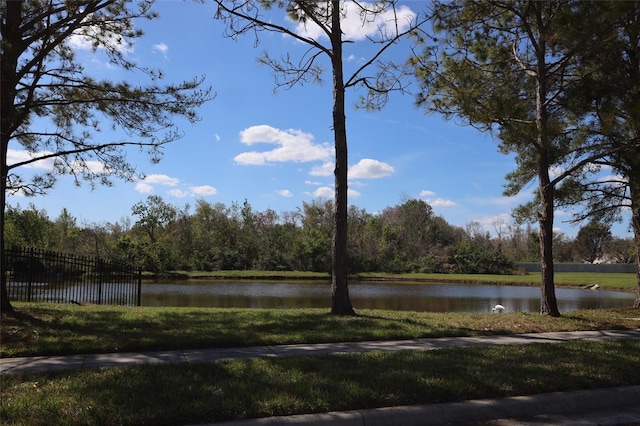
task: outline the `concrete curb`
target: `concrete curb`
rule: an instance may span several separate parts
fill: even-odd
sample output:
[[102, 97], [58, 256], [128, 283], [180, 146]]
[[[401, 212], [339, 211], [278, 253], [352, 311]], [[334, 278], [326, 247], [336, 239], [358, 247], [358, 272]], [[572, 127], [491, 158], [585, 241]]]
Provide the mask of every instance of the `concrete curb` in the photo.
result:
[[473, 400], [451, 403], [440, 403], [424, 405], [380, 408], [282, 417], [272, 417], [214, 424], [219, 426], [299, 425], [311, 426], [316, 425], [359, 426], [388, 426], [392, 425], [413, 426], [445, 425], [471, 423], [511, 418], [526, 418], [544, 414], [557, 414], [561, 415], [586, 413], [599, 410], [630, 406], [635, 407], [640, 406], [640, 386], [635, 386], [543, 394], [492, 399]]

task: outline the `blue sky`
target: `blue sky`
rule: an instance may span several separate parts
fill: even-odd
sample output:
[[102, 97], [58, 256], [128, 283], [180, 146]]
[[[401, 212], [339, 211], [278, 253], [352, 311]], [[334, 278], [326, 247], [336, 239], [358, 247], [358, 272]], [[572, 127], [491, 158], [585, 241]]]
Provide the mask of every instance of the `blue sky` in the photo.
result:
[[[162, 162], [155, 164], [132, 148], [128, 158], [147, 176], [145, 180], [131, 183], [116, 181], [112, 187], [75, 186], [70, 178], [62, 177], [48, 195], [35, 197], [9, 196], [8, 203], [26, 208], [32, 203], [55, 219], [64, 207], [82, 223], [116, 222], [131, 216], [131, 207], [154, 193], [180, 209], [200, 198], [210, 203], [241, 203], [246, 199], [257, 212], [272, 209], [279, 213], [296, 210], [303, 202], [333, 198], [333, 136], [331, 128], [331, 74], [326, 62], [323, 82], [274, 91], [274, 78], [269, 68], [258, 65], [256, 59], [264, 51], [275, 57], [289, 52], [295, 58], [306, 50], [305, 46], [289, 37], [273, 33], [261, 33], [258, 48], [251, 34], [235, 40], [223, 37], [224, 24], [214, 19], [214, 5], [186, 1], [160, 0], [154, 6], [160, 17], [155, 20], [136, 23], [146, 34], [126, 49], [127, 57], [146, 67], [163, 69], [166, 82], [176, 82], [203, 75], [218, 96], [199, 109], [200, 121], [194, 124], [178, 122], [185, 137], [166, 146]], [[347, 123], [349, 154], [349, 202], [371, 213], [402, 203], [407, 198], [423, 199], [451, 224], [461, 226], [475, 220], [491, 232], [497, 219], [510, 224], [510, 209], [532, 198], [533, 185], [514, 198], [502, 196], [505, 175], [515, 167], [514, 158], [500, 153], [492, 136], [416, 109], [411, 95], [394, 94], [383, 111], [373, 113], [353, 109], [358, 93], [348, 92]], [[98, 77], [146, 83], [142, 76], [113, 68], [101, 52], [92, 53], [75, 39], [77, 53], [89, 73]], [[374, 52], [365, 40], [345, 45], [346, 75]], [[579, 229], [567, 223], [568, 213], [557, 211], [556, 228], [572, 237]], [[403, 61], [408, 55], [408, 42], [394, 47], [391, 57]], [[342, 26], [356, 41], [364, 30], [360, 25]], [[631, 237], [627, 224], [614, 226], [614, 233], [622, 237]], [[422, 3], [408, 1], [404, 6], [416, 12]], [[104, 132], [96, 136], [96, 142], [118, 136]], [[8, 161], [23, 154], [14, 144]], [[283, 12], [275, 12], [272, 19], [285, 22]]]

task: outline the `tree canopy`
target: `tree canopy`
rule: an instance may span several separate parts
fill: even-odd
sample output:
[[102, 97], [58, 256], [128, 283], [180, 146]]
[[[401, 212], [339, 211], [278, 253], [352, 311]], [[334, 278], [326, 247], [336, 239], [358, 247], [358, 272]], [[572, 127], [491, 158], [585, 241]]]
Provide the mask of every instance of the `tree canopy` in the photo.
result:
[[[271, 68], [276, 78], [276, 86], [289, 88], [303, 83], [320, 81], [323, 71], [321, 58], [329, 61], [332, 78], [332, 124], [335, 150], [333, 231], [331, 257], [332, 283], [332, 313], [339, 315], [354, 315], [348, 293], [347, 222], [348, 213], [347, 184], [348, 150], [345, 105], [345, 91], [350, 88], [363, 88], [366, 94], [360, 97], [359, 106], [371, 110], [380, 109], [385, 105], [391, 92], [405, 90], [407, 70], [404, 64], [396, 64], [385, 59], [384, 53], [422, 24], [420, 18], [406, 6], [401, 6], [394, 0], [371, 2], [344, 2], [337, 0], [314, 1], [296, 0], [285, 1], [271, 0], [214, 0], [218, 7], [217, 18], [225, 20], [227, 24], [227, 35], [233, 38], [249, 33], [254, 35], [258, 44], [260, 32], [265, 31], [285, 34], [305, 44], [307, 49], [297, 60], [288, 54], [280, 58], [274, 58], [266, 52], [258, 61]], [[344, 45], [356, 41], [347, 39], [341, 25], [348, 18], [356, 18], [362, 30], [371, 24], [376, 28], [375, 35], [364, 38], [376, 47], [372, 54], [351, 75], [345, 75], [343, 52]], [[289, 19], [286, 23], [270, 17], [268, 12], [273, 10], [284, 11]]]
[[[163, 84], [161, 71], [140, 67], [126, 54], [136, 39], [144, 34], [134, 26], [136, 20], [155, 18], [152, 0], [133, 2], [129, 0], [18, 0], [0, 1], [1, 63], [0, 103], [2, 111], [0, 131], [2, 202], [0, 209], [4, 215], [6, 192], [20, 192], [26, 195], [44, 194], [54, 185], [57, 176], [65, 174], [73, 176], [77, 185], [86, 180], [90, 185], [110, 183], [110, 178], [134, 179], [140, 175], [127, 159], [127, 147], [133, 146], [147, 152], [154, 162], [160, 159], [162, 146], [179, 138], [181, 134], [173, 121], [177, 116], [192, 122], [197, 120], [196, 108], [212, 98], [211, 88], [201, 88], [204, 77], [195, 77], [191, 80], [175, 84]], [[76, 54], [78, 44], [106, 54], [111, 65], [132, 73], [148, 84], [133, 84], [127, 80], [117, 82], [90, 76]], [[21, 167], [38, 161], [51, 161], [51, 169], [31, 177], [21, 174]], [[2, 307], [10, 310], [3, 277]], [[10, 151], [14, 160], [8, 161]]]
[[638, 271], [636, 298], [636, 306], [640, 308], [640, 6], [638, 2], [613, 1], [609, 2], [578, 2], [577, 7], [581, 20], [580, 25], [570, 26], [566, 29], [572, 36], [565, 39], [568, 47], [575, 50], [580, 66], [581, 78], [563, 100], [569, 110], [583, 122], [582, 130], [589, 143], [587, 149], [599, 149], [608, 153], [572, 175], [561, 188], [560, 204], [576, 206], [574, 220], [595, 219], [609, 221], [620, 220], [622, 212], [631, 212], [631, 225], [635, 235], [635, 248]]
[[592, 126], [597, 110], [589, 107], [578, 113], [576, 100], [584, 98], [585, 93], [598, 91], [592, 85], [603, 81], [594, 70], [599, 60], [594, 61], [590, 51], [607, 51], [606, 43], [594, 43], [598, 38], [592, 34], [601, 31], [602, 19], [597, 20], [597, 13], [589, 12], [592, 2], [576, 2], [571, 0], [510, 2], [497, 0], [493, 1], [437, 2], [433, 4], [433, 37], [423, 35], [420, 39], [424, 47], [412, 60], [422, 89], [416, 98], [417, 105], [429, 112], [437, 112], [496, 135], [501, 152], [516, 154], [516, 169], [507, 176], [504, 195], [515, 195], [537, 180], [536, 200], [517, 211], [520, 217], [532, 217], [539, 222], [542, 280], [541, 313], [559, 316], [555, 298], [553, 264], [553, 236], [554, 210], [562, 200], [570, 205], [579, 202], [578, 198], [567, 198], [569, 183], [579, 181], [607, 158], [628, 158], [629, 149], [596, 138]]

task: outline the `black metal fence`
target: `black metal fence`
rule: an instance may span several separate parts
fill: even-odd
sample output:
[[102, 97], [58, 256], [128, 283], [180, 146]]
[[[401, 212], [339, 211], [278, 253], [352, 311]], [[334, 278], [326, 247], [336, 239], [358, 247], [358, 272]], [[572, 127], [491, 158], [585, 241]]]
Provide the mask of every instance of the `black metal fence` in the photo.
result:
[[4, 268], [7, 274], [7, 288], [9, 299], [15, 301], [128, 305], [140, 306], [142, 271], [131, 265], [117, 263], [96, 258], [32, 249], [12, 248], [5, 250]]

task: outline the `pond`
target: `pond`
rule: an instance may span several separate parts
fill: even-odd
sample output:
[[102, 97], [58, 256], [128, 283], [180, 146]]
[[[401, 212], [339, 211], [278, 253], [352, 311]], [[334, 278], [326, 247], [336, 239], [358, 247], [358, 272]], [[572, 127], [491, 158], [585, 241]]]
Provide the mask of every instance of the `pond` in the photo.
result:
[[[355, 282], [349, 284], [350, 298], [355, 309], [370, 309], [439, 312], [489, 312], [497, 304], [503, 305], [506, 312], [539, 312], [540, 302], [540, 287], [534, 286], [480, 285], [390, 282]], [[141, 302], [142, 306], [176, 306], [237, 308], [330, 308], [330, 283], [317, 281], [309, 282], [294, 281], [290, 282], [236, 281], [190, 281], [177, 283], [143, 283]], [[635, 298], [632, 292], [555, 288], [560, 312], [590, 309], [624, 308], [633, 306]]]

